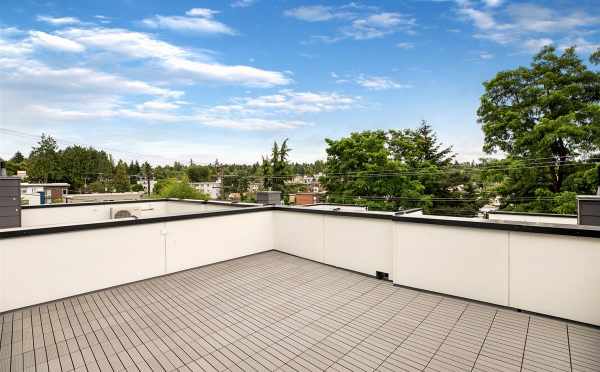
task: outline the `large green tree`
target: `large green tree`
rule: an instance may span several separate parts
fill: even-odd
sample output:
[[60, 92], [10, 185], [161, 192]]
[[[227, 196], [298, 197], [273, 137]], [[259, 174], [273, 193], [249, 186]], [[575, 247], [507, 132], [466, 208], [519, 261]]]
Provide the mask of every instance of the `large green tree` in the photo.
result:
[[28, 166], [27, 170], [28, 178], [33, 181], [40, 182], [59, 181], [61, 178], [61, 167], [59, 161], [58, 146], [56, 140], [50, 136], [42, 134], [41, 138], [37, 145], [33, 147], [28, 160]]
[[408, 167], [400, 161], [393, 158], [388, 145], [388, 137], [386, 132], [380, 130], [357, 132], [337, 140], [326, 139], [327, 147], [327, 159], [326, 176], [321, 180], [328, 191], [328, 200], [332, 202], [365, 204], [375, 209], [381, 209], [394, 210], [400, 207], [413, 207], [423, 196], [423, 186], [403, 173], [407, 173]]
[[[560, 192], [563, 184], [569, 173], [568, 161], [572, 157], [600, 149], [600, 73], [589, 69], [577, 55], [574, 48], [569, 48], [559, 54], [553, 46], [546, 46], [535, 56], [530, 66], [500, 72], [491, 80], [484, 83], [485, 90], [477, 114], [485, 135], [484, 150], [490, 154], [499, 150], [508, 154], [509, 159], [538, 159], [531, 180], [553, 192]], [[591, 62], [597, 61], [592, 57]]]

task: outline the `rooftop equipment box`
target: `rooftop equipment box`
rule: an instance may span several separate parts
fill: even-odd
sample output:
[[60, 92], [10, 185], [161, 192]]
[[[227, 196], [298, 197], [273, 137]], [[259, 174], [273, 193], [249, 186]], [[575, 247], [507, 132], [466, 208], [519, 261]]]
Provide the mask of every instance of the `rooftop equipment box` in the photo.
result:
[[20, 186], [20, 179], [16, 177], [6, 177], [0, 176], [0, 229], [7, 228], [21, 227]]
[[277, 205], [281, 204], [281, 192], [279, 191], [261, 191], [256, 193], [256, 199], [257, 203], [261, 204], [270, 205]]
[[583, 195], [577, 196], [578, 218], [578, 224], [583, 225], [587, 225], [600, 226], [600, 196], [589, 195]]

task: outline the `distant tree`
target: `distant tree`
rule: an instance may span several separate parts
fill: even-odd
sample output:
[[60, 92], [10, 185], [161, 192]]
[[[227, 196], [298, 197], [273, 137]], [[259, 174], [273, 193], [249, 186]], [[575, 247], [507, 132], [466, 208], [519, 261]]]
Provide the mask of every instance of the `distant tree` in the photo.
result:
[[326, 139], [327, 147], [327, 161], [326, 176], [321, 180], [328, 192], [328, 201], [339, 203], [353, 203], [364, 204], [374, 209], [396, 210], [402, 208], [417, 206], [422, 206], [423, 187], [417, 180], [412, 180], [404, 174], [408, 170], [407, 166], [400, 161], [393, 158], [388, 145], [388, 137], [386, 132], [380, 130], [354, 133], [338, 140]]
[[138, 161], [136, 159], [135, 163], [134, 161], [131, 161], [128, 167], [128, 174], [132, 176], [137, 176], [141, 174], [141, 168]]
[[20, 163], [24, 161], [26, 159], [20, 151], [17, 151], [10, 160], [11, 161], [16, 163]]
[[144, 191], [144, 186], [140, 184], [136, 183], [132, 185], [130, 190], [135, 192], [139, 192]]
[[186, 173], [188, 177], [191, 182], [205, 182], [210, 180], [214, 176], [211, 167], [207, 166], [199, 165], [191, 163], [186, 169]]
[[[560, 192], [568, 173], [567, 164], [569, 157], [600, 149], [600, 73], [592, 71], [578, 58], [574, 48], [569, 48], [559, 55], [554, 47], [546, 46], [534, 57], [530, 67], [523, 67], [498, 73], [493, 79], [484, 83], [485, 90], [477, 113], [485, 135], [484, 144], [484, 151], [491, 153], [499, 150], [504, 152], [514, 159], [542, 158], [552, 162], [549, 166], [539, 168], [532, 177], [553, 192]], [[592, 57], [592, 62], [597, 61], [600, 56], [597, 51]]]
[[61, 176], [60, 171], [60, 167], [58, 153], [58, 146], [55, 139], [42, 133], [41, 139], [36, 146], [33, 147], [28, 160], [28, 170], [27, 168], [28, 178], [33, 181], [46, 182], [60, 180]]
[[209, 195], [203, 193], [197, 190], [190, 185], [187, 179], [167, 179], [169, 180], [164, 180], [160, 186], [157, 184], [159, 192], [159, 197], [164, 198], [191, 199], [206, 200], [210, 198]]
[[452, 150], [452, 146], [445, 147], [439, 142], [436, 134], [430, 124], [423, 119], [417, 129], [407, 129], [399, 131], [395, 130], [390, 130], [389, 135], [389, 144], [392, 155], [396, 160], [400, 160], [406, 163], [412, 167], [421, 167], [424, 165], [434, 165], [438, 167], [445, 167], [451, 164], [455, 156]]
[[112, 190], [112, 188], [109, 182], [97, 180], [93, 182], [88, 185], [88, 191], [94, 193], [103, 193], [108, 192]]
[[126, 192], [130, 191], [130, 182], [128, 172], [128, 168], [126, 163], [120, 160], [115, 168], [115, 169], [112, 181], [112, 185], [116, 192]]

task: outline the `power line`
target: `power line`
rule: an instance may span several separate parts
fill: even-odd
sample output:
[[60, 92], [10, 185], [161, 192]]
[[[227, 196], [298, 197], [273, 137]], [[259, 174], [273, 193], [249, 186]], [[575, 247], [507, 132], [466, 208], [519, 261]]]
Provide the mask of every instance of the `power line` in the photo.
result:
[[[424, 169], [409, 171], [374, 173], [348, 172], [350, 173], [324, 173], [321, 177], [326, 179], [347, 178], [378, 178], [404, 176], [433, 175], [449, 174], [453, 172], [457, 172], [461, 171], [466, 172], [504, 171], [516, 170], [525, 168], [530, 169], [535, 169], [551, 167], [557, 165], [555, 164], [532, 163], [533, 164], [524, 164], [516, 166], [480, 167], [466, 167], [444, 168], [436, 170]], [[265, 179], [287, 179], [306, 176], [301, 174], [278, 176], [244, 175], [237, 174], [227, 174], [223, 178], [240, 178], [264, 180]], [[560, 165], [561, 167], [572, 166], [580, 166], [600, 164], [600, 159], [600, 157], [589, 157], [586, 161], [575, 163], [568, 163]], [[590, 161], [592, 160], [599, 160], [599, 161]]]

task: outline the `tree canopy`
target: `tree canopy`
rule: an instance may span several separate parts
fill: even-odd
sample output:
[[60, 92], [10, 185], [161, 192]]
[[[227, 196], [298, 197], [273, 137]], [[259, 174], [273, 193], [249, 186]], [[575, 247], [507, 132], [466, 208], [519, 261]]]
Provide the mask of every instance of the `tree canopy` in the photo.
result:
[[553, 46], [546, 46], [535, 56], [530, 66], [500, 72], [491, 80], [484, 83], [485, 90], [477, 113], [485, 136], [484, 151], [491, 153], [499, 150], [504, 152], [511, 158], [543, 159], [553, 163], [541, 171], [540, 180], [554, 192], [559, 192], [567, 174], [565, 166], [570, 157], [599, 150], [600, 146], [600, 73], [590, 70], [577, 55], [574, 48], [568, 48], [559, 55]]

